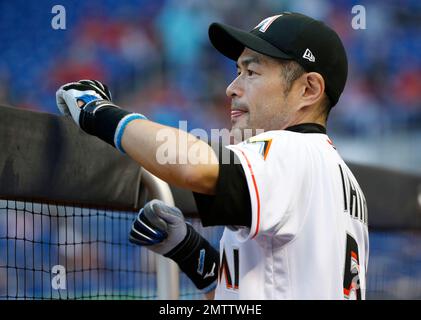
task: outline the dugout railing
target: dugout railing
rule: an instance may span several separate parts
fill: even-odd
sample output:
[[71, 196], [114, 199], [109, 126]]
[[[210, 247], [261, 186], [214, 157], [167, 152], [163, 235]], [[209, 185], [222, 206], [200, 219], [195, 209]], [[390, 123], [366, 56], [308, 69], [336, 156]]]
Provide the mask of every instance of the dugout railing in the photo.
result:
[[[0, 154], [0, 299], [92, 298], [142, 298], [179, 299], [179, 275], [177, 265], [167, 258], [159, 257], [147, 250], [132, 246], [127, 241], [131, 221], [137, 211], [147, 199], [158, 198], [174, 206], [172, 192], [168, 185], [104, 143], [86, 135], [65, 118], [1, 106], [0, 111]], [[116, 289], [107, 283], [118, 283], [130, 278], [129, 271], [133, 274], [131, 281], [136, 281], [136, 272], [145, 274], [155, 282], [151, 286], [149, 281], [139, 281], [138, 286], [151, 287], [140, 294], [135, 289], [131, 295], [109, 292]], [[114, 261], [101, 263], [83, 255], [108, 255]], [[134, 257], [121, 257], [129, 251], [141, 261], [138, 265]], [[64, 249], [66, 255], [64, 263], [60, 263], [60, 253]], [[85, 282], [93, 279], [103, 283], [92, 285]], [[49, 260], [57, 260], [57, 265], [45, 266]], [[63, 283], [53, 283], [60, 275]], [[64, 270], [71, 274], [60, 274], [60, 267]], [[65, 268], [68, 261], [73, 262], [73, 266]], [[86, 226], [85, 220], [96, 227]], [[84, 282], [77, 287], [76, 281]], [[91, 237], [95, 231], [97, 239]], [[69, 286], [74, 292], [69, 294]]]

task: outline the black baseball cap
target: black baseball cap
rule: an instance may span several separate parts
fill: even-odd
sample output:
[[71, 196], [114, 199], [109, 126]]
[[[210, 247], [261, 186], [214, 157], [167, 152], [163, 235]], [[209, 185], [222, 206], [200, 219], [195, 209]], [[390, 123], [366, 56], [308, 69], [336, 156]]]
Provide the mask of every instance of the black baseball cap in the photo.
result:
[[219, 23], [212, 23], [209, 28], [209, 38], [214, 47], [224, 55], [229, 58], [236, 61], [246, 47], [262, 54], [276, 58], [296, 61], [308, 72], [318, 72], [323, 76], [325, 83], [325, 91], [330, 100], [332, 108], [337, 103], [346, 83], [348, 68], [347, 57], [343, 44], [336, 32], [322, 22], [298, 13], [284, 12], [262, 20], [252, 31], [247, 32], [231, 26]]

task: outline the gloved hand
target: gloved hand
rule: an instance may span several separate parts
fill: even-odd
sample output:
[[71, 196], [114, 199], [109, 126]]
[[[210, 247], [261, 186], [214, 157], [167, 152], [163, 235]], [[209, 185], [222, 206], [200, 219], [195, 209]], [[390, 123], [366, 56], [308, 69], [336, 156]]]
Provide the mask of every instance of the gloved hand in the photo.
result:
[[158, 254], [165, 255], [173, 249], [185, 239], [187, 232], [187, 226], [182, 213], [178, 208], [169, 206], [159, 200], [152, 200], [145, 205], [143, 209], [141, 209], [132, 225], [129, 240], [133, 243], [144, 246]]
[[[56, 99], [57, 105], [62, 114], [71, 115], [73, 119], [80, 128], [87, 133], [98, 137], [116, 148], [124, 154], [125, 152], [121, 144], [122, 137], [127, 124], [132, 121], [138, 119], [147, 119], [144, 115], [137, 113], [133, 113], [122, 109], [111, 102], [111, 94], [107, 86], [96, 80], [81, 80], [79, 81], [66, 84], [60, 87], [56, 93]], [[81, 101], [81, 106], [78, 105]]]
[[215, 289], [219, 265], [219, 253], [189, 224], [185, 222], [183, 215], [178, 208], [168, 206], [163, 202], [158, 200], [154, 200], [147, 203], [139, 213], [132, 225], [129, 240], [133, 243], [141, 245], [176, 262], [182, 271], [191, 279], [198, 289], [208, 292]]
[[78, 126], [80, 126], [79, 117], [80, 119], [81, 108], [78, 104], [78, 101], [82, 101], [85, 105], [89, 102], [97, 100], [102, 100], [111, 101], [112, 99], [111, 93], [106, 85], [96, 80], [79, 80], [81, 81], [68, 83], [59, 88], [56, 93], [56, 102], [59, 109], [62, 114], [66, 115], [70, 114]]

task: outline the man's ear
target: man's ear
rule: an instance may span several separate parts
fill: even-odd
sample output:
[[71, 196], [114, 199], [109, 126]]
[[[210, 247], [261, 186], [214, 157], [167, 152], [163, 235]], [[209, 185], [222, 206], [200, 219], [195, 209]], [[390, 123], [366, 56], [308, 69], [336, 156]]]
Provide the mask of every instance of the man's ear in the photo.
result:
[[303, 85], [301, 95], [301, 101], [303, 102], [303, 106], [307, 106], [315, 104], [322, 100], [324, 95], [325, 87], [325, 83], [323, 77], [319, 73], [315, 72], [310, 72], [303, 75], [301, 80]]

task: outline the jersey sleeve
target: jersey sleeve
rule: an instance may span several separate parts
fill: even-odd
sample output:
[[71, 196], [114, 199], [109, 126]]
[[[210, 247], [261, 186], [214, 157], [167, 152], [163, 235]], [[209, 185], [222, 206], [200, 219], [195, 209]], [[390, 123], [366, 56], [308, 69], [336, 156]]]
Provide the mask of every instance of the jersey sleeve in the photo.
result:
[[241, 228], [237, 233], [240, 241], [256, 238], [260, 235], [282, 235], [292, 237], [297, 229], [298, 217], [291, 218], [289, 214], [299, 199], [305, 173], [302, 166], [305, 153], [301, 151], [287, 134], [272, 132], [266, 132], [237, 145], [226, 146], [234, 152], [239, 159], [243, 168], [247, 182], [251, 203], [252, 220], [250, 228]]
[[234, 153], [230, 150], [231, 161], [225, 164], [220, 161], [219, 170], [219, 176], [217, 182], [215, 195], [207, 195], [194, 192], [193, 193], [201, 221], [203, 226], [215, 226], [219, 225], [230, 226], [245, 226], [250, 227], [251, 223], [251, 209], [249, 192], [243, 168], [236, 157]]

